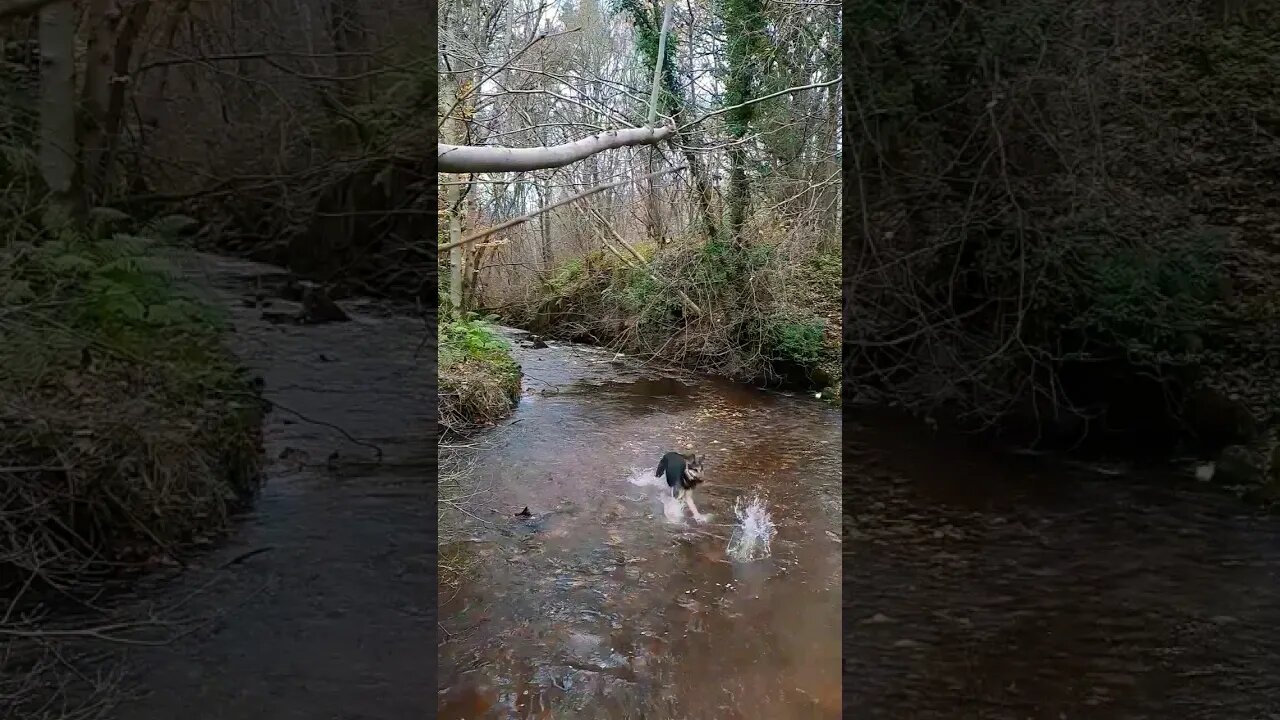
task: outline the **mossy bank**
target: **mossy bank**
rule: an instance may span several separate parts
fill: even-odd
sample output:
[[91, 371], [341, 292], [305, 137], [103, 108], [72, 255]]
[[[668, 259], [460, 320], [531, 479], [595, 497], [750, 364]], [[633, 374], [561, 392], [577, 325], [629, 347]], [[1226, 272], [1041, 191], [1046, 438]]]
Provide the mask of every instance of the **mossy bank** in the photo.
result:
[[518, 402], [521, 389], [521, 368], [512, 356], [510, 344], [485, 320], [470, 316], [466, 318], [442, 322], [439, 327], [439, 355], [438, 362], [439, 384], [439, 422], [446, 431], [456, 433], [488, 425], [508, 415]]
[[673, 241], [660, 248], [645, 244], [635, 245], [633, 259], [597, 251], [563, 265], [522, 298], [504, 307], [504, 315], [516, 324], [550, 336], [610, 346], [623, 351], [655, 357], [691, 369], [758, 384], [819, 391], [827, 398], [838, 402], [840, 382], [841, 296], [841, 261], [838, 252], [791, 252], [786, 243], [758, 243], [738, 248], [720, 240], [701, 241]]
[[[262, 406], [246, 373], [222, 343], [226, 320], [193, 298], [184, 296], [160, 259], [155, 237], [163, 233], [159, 223], [136, 235], [80, 228], [50, 233], [14, 203], [0, 213], [21, 220], [8, 226], [0, 238], [0, 486], [9, 530], [0, 565], [0, 584], [10, 598], [20, 588], [90, 588], [123, 569], [139, 569], [169, 561], [192, 543], [202, 543], [226, 527], [229, 515], [251, 498], [258, 483]], [[29, 197], [15, 192], [6, 204]]]

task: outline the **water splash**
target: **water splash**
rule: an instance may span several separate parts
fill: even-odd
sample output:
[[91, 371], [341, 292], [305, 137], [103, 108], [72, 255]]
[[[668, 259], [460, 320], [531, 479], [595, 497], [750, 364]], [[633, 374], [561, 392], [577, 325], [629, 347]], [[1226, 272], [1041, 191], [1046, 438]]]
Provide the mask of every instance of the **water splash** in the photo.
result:
[[633, 466], [630, 470], [630, 474], [626, 478], [627, 482], [634, 486], [641, 487], [658, 487], [667, 488], [666, 482], [664, 477], [655, 476], [653, 467], [643, 467]]
[[738, 522], [731, 536], [727, 549], [728, 556], [741, 562], [750, 562], [768, 557], [771, 553], [771, 542], [777, 531], [764, 500], [757, 495], [753, 495], [745, 504], [742, 497], [735, 499], [734, 512]]

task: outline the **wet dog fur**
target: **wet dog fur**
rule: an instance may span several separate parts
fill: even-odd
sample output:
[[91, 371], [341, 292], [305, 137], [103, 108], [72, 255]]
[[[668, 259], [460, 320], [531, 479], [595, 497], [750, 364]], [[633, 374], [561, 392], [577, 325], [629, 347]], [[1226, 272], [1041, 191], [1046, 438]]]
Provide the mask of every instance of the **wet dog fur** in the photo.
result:
[[687, 455], [675, 452], [667, 452], [660, 460], [655, 474], [656, 478], [666, 476], [666, 481], [672, 492], [672, 497], [679, 501], [683, 500], [695, 519], [700, 522], [705, 521], [705, 516], [699, 512], [693, 501], [692, 491], [702, 480], [703, 459], [692, 453]]

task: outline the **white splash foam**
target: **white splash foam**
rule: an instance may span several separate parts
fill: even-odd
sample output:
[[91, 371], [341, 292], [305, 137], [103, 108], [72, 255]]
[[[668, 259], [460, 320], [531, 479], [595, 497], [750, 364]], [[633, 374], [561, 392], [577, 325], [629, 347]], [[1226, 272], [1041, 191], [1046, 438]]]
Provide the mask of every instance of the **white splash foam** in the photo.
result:
[[750, 562], [768, 557], [771, 553], [771, 543], [777, 531], [764, 500], [757, 495], [753, 495], [748, 501], [744, 502], [742, 497], [735, 499], [734, 512], [738, 522], [731, 536], [727, 549], [729, 557], [742, 562]]
[[654, 476], [654, 468], [649, 468], [633, 467], [626, 479], [629, 484], [639, 487], [667, 487], [665, 478]]

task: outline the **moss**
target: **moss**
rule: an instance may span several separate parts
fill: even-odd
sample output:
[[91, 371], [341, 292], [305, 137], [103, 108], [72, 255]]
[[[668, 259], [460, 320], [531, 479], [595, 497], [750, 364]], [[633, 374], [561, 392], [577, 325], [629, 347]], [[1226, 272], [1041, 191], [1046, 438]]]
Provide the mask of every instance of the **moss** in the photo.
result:
[[518, 401], [521, 388], [521, 369], [512, 356], [510, 344], [485, 321], [473, 317], [440, 324], [438, 357], [440, 422], [447, 430], [460, 431], [473, 427], [491, 424], [509, 414]]

